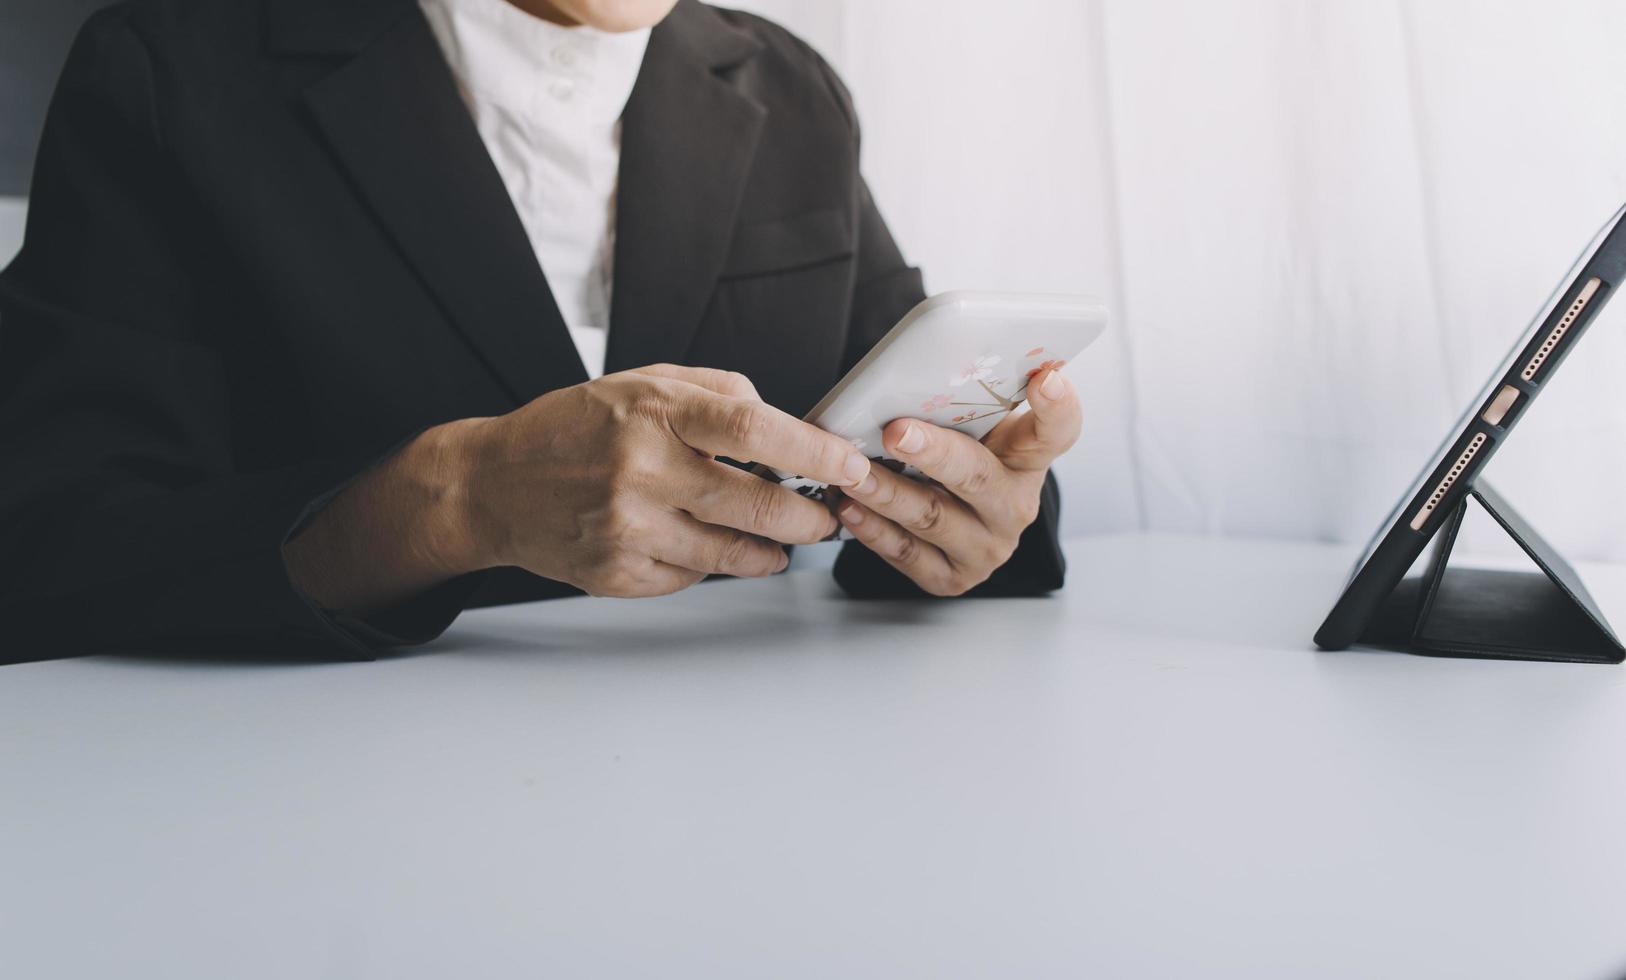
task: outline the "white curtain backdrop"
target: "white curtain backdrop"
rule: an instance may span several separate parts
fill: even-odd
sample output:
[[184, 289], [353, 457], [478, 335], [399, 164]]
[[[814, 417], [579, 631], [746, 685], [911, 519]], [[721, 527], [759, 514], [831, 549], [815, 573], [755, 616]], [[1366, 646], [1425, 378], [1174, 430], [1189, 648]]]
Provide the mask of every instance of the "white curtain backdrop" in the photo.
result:
[[[1117, 314], [1112, 332], [1069, 371], [1087, 393], [1085, 439], [1062, 466], [1070, 533], [1139, 528], [1357, 541], [1369, 533], [1593, 231], [1626, 197], [1626, 4], [1604, 0], [1122, 0], [735, 0], [792, 28], [826, 54], [851, 86], [864, 124], [866, 173], [907, 255], [926, 270], [928, 287], [1090, 292], [1105, 297]], [[1626, 300], [1605, 313], [1489, 475], [1571, 557], [1626, 559], [1626, 335]], [[22, 210], [0, 206], [0, 262], [8, 258]]]
[[[1070, 369], [1086, 391], [1090, 416], [1084, 442], [1064, 463], [1068, 530], [1156, 529], [1354, 541], [1366, 538], [1596, 229], [1626, 198], [1626, 4], [1601, 0], [1014, 0], [759, 0], [742, 4], [792, 27], [825, 53], [850, 83], [864, 123], [866, 168], [882, 209], [932, 291], [970, 287], [1096, 292], [1117, 312], [1112, 336]], [[1626, 337], [1626, 301], [1603, 316], [1487, 476], [1571, 557], [1626, 559]]]

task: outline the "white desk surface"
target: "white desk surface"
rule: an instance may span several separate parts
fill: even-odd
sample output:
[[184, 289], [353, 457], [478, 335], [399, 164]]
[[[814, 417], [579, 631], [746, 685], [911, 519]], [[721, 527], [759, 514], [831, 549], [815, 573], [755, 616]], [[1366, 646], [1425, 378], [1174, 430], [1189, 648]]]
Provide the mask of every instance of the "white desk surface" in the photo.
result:
[[[1308, 638], [1344, 575], [1351, 548], [1130, 535], [1073, 542], [1070, 588], [1053, 599], [890, 604], [843, 602], [820, 571], [712, 585], [657, 601], [571, 600], [469, 614], [430, 649], [370, 664], [303, 666], [98, 658], [0, 668], [0, 977], [30, 978], [863, 977], [1613, 977], [1626, 968], [1626, 672], [1612, 667], [1442, 660], [1374, 652], [1314, 653]], [[1588, 569], [1589, 584], [1625, 623], [1626, 569]]]

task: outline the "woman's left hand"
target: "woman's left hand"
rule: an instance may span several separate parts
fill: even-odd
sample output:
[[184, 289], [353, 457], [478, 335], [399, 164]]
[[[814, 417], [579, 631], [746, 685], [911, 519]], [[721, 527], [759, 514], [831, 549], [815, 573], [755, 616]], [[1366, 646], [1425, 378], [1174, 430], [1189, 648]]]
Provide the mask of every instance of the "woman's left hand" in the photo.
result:
[[960, 432], [912, 419], [896, 419], [883, 430], [888, 454], [915, 467], [936, 484], [918, 482], [876, 465], [861, 484], [845, 489], [836, 514], [854, 537], [927, 592], [939, 596], [959, 595], [978, 585], [1010, 558], [1024, 529], [1037, 517], [1046, 472], [1052, 462], [1075, 442], [1081, 429], [1081, 410], [1073, 384], [1052, 368], [1031, 379], [1028, 390], [1029, 412], [1005, 418], [981, 443]]

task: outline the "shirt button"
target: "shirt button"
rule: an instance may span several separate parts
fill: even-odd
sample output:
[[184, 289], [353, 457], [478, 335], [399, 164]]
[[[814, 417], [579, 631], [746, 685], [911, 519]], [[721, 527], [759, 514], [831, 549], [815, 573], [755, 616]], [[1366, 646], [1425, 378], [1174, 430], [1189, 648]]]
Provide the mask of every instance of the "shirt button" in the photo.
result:
[[567, 67], [574, 65], [578, 59], [575, 51], [569, 47], [561, 46], [553, 50], [554, 59], [560, 64]]
[[553, 82], [549, 90], [551, 95], [556, 99], [562, 101], [569, 101], [575, 93], [575, 85], [570, 81], [566, 79], [562, 79]]

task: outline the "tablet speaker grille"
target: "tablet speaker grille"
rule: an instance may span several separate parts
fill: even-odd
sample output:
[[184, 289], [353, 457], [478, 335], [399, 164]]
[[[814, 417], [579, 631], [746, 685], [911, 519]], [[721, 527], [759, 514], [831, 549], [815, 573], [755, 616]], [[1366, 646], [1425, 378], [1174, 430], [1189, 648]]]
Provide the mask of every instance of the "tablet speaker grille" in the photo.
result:
[[1466, 448], [1461, 452], [1451, 468], [1438, 484], [1429, 498], [1409, 524], [1413, 530], [1420, 530], [1454, 484], [1476, 456], [1487, 440], [1485, 433], [1480, 433], [1475, 435]]
[[1549, 333], [1546, 339], [1521, 372], [1521, 378], [1526, 381], [1532, 380], [1538, 371], [1586, 307], [1600, 286], [1600, 280], [1596, 276], [1587, 282], [1560, 320]]

